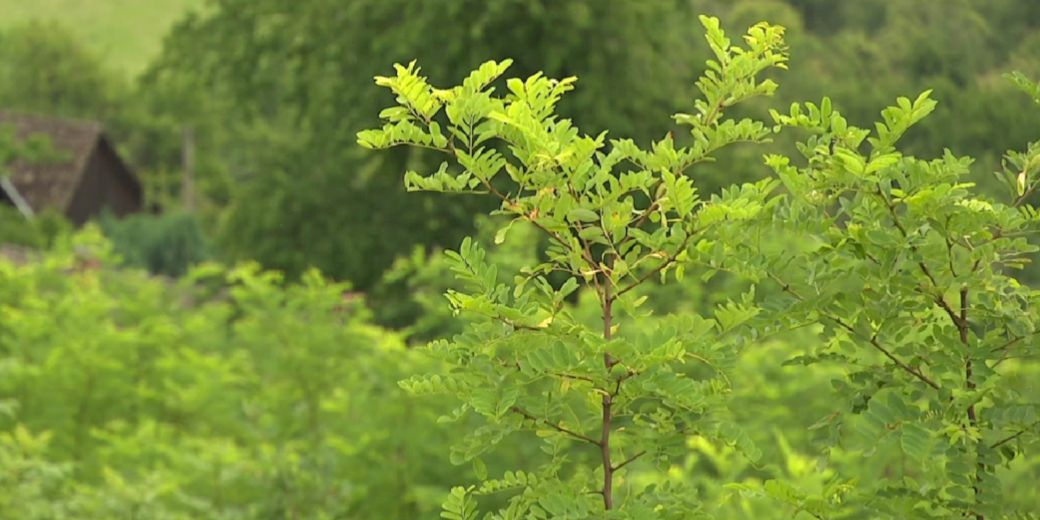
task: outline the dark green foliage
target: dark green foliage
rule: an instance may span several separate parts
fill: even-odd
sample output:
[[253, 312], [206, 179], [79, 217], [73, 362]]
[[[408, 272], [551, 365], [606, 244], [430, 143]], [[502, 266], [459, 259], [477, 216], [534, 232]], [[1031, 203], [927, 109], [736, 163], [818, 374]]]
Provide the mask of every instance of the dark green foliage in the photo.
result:
[[33, 22], [0, 31], [0, 109], [106, 119], [115, 115], [125, 101], [123, 97], [129, 93], [128, 86], [105, 67], [100, 59], [83, 48], [66, 27], [53, 23]]
[[191, 266], [209, 258], [209, 248], [198, 221], [193, 215], [185, 212], [172, 212], [159, 215], [143, 214], [134, 214], [119, 220], [110, 215], [103, 216], [100, 224], [105, 233], [112, 241], [114, 250], [122, 259], [126, 265], [145, 268], [151, 273], [177, 277], [184, 275]]
[[[58, 236], [66, 233], [72, 228], [62, 215], [49, 210], [33, 215], [23, 215], [6, 193], [0, 193], [0, 244], [11, 244], [36, 248], [50, 247]], [[0, 179], [9, 176], [8, 168], [10, 164], [17, 160], [35, 163], [42, 163], [63, 158], [60, 152], [56, 151], [46, 136], [32, 135], [24, 140], [18, 140], [15, 136], [14, 129], [6, 125], [0, 125]]]
[[[375, 320], [382, 325], [398, 330], [413, 344], [421, 345], [435, 339], [450, 337], [462, 330], [462, 324], [447, 305], [444, 293], [456, 284], [450, 260], [438, 250], [427, 251], [417, 247], [410, 256], [398, 258], [377, 285], [369, 294], [369, 301], [375, 313]], [[522, 223], [515, 223], [508, 227], [509, 241], [504, 241], [505, 235], [500, 231], [501, 221], [493, 218], [478, 218], [476, 225], [478, 237], [485, 243], [495, 243], [488, 251], [488, 261], [499, 266], [499, 280], [504, 283], [511, 281], [507, 273], [517, 272], [525, 265], [536, 263], [542, 240], [536, 228]]]
[[[0, 62], [0, 106], [102, 119], [144, 178], [150, 202], [169, 209], [178, 206], [183, 129], [195, 131], [199, 215], [210, 237], [230, 258], [253, 259], [295, 274], [313, 265], [368, 290], [394, 260], [416, 246], [454, 246], [487, 208], [471, 197], [440, 205], [434, 197], [406, 195], [380, 171], [429, 166], [429, 154], [417, 152], [371, 156], [353, 147], [353, 133], [370, 124], [381, 100], [359, 86], [388, 63], [419, 58], [438, 80], [459, 77], [487, 59], [511, 56], [519, 77], [542, 71], [550, 77], [580, 76], [583, 84], [560, 111], [565, 118], [580, 114], [583, 127], [593, 134], [605, 128], [643, 143], [663, 136], [668, 111], [691, 95], [690, 85], [705, 47], [689, 35], [698, 11], [715, 12], [742, 26], [767, 19], [789, 28], [796, 66], [809, 72], [789, 77], [778, 95], [785, 102], [829, 96], [851, 121], [866, 124], [878, 106], [903, 93], [932, 88], [936, 99], [960, 111], [935, 114], [903, 143], [908, 151], [929, 155], [946, 148], [976, 158], [972, 173], [981, 176], [998, 167], [1004, 143], [1026, 143], [1032, 135], [1026, 102], [997, 77], [1006, 70], [1017, 69], [1037, 75], [1040, 15], [1035, 1], [1022, 0], [923, 2], [915, 0], [867, 0], [852, 2], [805, 0], [678, 1], [670, 0], [548, 2], [544, 0], [340, 2], [332, 0], [213, 0], [207, 9], [184, 18], [167, 40], [163, 54], [132, 90], [60, 27], [41, 22], [4, 31]], [[736, 178], [751, 179], [766, 175], [755, 152], [737, 149], [719, 157], [734, 168], [703, 168], [701, 190], [715, 192]], [[751, 103], [746, 112], [764, 115], [761, 104]], [[998, 189], [982, 179], [986, 191]]]
[[[581, 75], [590, 85], [577, 94], [567, 110], [579, 114], [595, 132], [610, 127], [642, 139], [662, 135], [670, 108], [683, 98], [692, 75], [689, 67], [681, 66], [694, 14], [675, 2], [581, 0], [569, 2], [513, 0], [475, 1], [340, 1], [226, 0], [215, 3], [211, 14], [185, 20], [170, 37], [163, 57], [150, 74], [146, 89], [181, 85], [194, 106], [184, 115], [198, 127], [217, 133], [235, 130], [226, 146], [201, 152], [219, 157], [240, 188], [235, 191], [220, 243], [236, 258], [256, 258], [266, 265], [297, 274], [310, 265], [368, 288], [398, 255], [409, 253], [414, 245], [455, 245], [470, 228], [473, 216], [489, 208], [476, 199], [460, 199], [444, 205], [431, 196], [407, 196], [383, 170], [430, 166], [429, 154], [401, 153], [379, 156], [359, 153], [354, 144], [354, 133], [374, 122], [373, 114], [382, 102], [372, 91], [357, 87], [382, 71], [382, 64], [417, 57], [444, 78], [457, 77], [491, 57], [511, 55], [519, 74]], [[202, 135], [205, 141], [222, 138]]]
[[43, 249], [51, 246], [57, 238], [68, 234], [73, 227], [62, 215], [49, 211], [38, 214], [31, 219], [27, 219], [13, 206], [0, 202], [0, 244], [12, 244]]
[[0, 203], [0, 244], [10, 244], [34, 247], [40, 247], [44, 245], [44, 238], [41, 232], [13, 206], [5, 203]]
[[[664, 0], [629, 2], [558, 2], [502, 0], [491, 2], [355, 2], [345, 6], [326, 0], [295, 2], [290, 10], [283, 9], [284, 0], [247, 1], [215, 1], [214, 10], [181, 23], [145, 81], [151, 104], [167, 120], [174, 116], [198, 129], [207, 194], [217, 201], [232, 201], [219, 241], [235, 258], [252, 258], [294, 274], [310, 264], [369, 288], [396, 256], [409, 253], [414, 245], [454, 245], [470, 227], [472, 216], [489, 209], [474, 198], [443, 205], [427, 195], [407, 196], [379, 170], [429, 167], [429, 154], [415, 151], [374, 157], [357, 153], [351, 145], [353, 133], [370, 123], [379, 98], [355, 86], [381, 71], [377, 64], [418, 59], [439, 79], [459, 77], [486, 59], [510, 55], [520, 78], [540, 70], [550, 77], [580, 76], [583, 84], [560, 111], [565, 118], [580, 114], [583, 126], [592, 134], [604, 129], [647, 143], [668, 131], [661, 121], [680, 100], [686, 99], [703, 47], [688, 35], [697, 10], [714, 7], [739, 24], [771, 19], [792, 29], [795, 57], [814, 72], [789, 78], [780, 96], [786, 100], [814, 99], [826, 94], [855, 121], [868, 121], [876, 106], [927, 81], [939, 99], [972, 112], [966, 120], [948, 121], [943, 113], [907, 140], [908, 149], [932, 153], [944, 146], [979, 157], [979, 170], [995, 167], [1000, 156], [989, 152], [1002, 143], [1024, 142], [1030, 134], [1020, 98], [1009, 96], [1005, 83], [988, 80], [1011, 61], [1035, 60], [1035, 50], [1025, 41], [1036, 23], [1032, 7], [1016, 2], [935, 4], [908, 1], [816, 2], [757, 0], [700, 5]], [[739, 176], [765, 175], [753, 153], [737, 151], [721, 156], [741, 168], [705, 168], [702, 189], [714, 192]], [[166, 170], [177, 168], [179, 147], [169, 145], [160, 158]], [[175, 145], [178, 127], [161, 138]], [[993, 20], [1001, 20], [1009, 29], [997, 30]]]

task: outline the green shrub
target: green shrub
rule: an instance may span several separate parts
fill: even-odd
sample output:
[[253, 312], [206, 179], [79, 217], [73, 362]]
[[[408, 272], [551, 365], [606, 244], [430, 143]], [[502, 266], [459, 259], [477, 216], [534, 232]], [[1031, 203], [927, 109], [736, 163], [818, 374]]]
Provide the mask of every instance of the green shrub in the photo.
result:
[[[630, 140], [584, 135], [555, 109], [575, 79], [509, 78], [500, 94], [494, 85], [511, 62], [487, 62], [453, 88], [434, 88], [413, 62], [375, 83], [392, 91], [398, 105], [382, 110], [383, 127], [358, 133], [359, 144], [374, 149], [409, 146], [440, 152], [446, 161], [432, 173], [405, 172], [408, 190], [491, 196], [510, 220], [495, 237], [506, 237], [513, 222], [529, 223], [546, 235], [545, 261], [513, 271], [514, 284], [507, 285], [483, 248], [469, 238], [447, 255], [462, 287], [446, 291], [454, 312], [468, 316], [464, 332], [425, 349], [451, 371], [415, 375], [400, 384], [414, 395], [439, 395], [460, 403], [451, 419], [479, 417], [484, 423], [451, 448], [452, 463], [472, 463], [480, 478], [472, 485], [455, 487], [443, 504], [443, 518], [498, 518], [682, 518], [731, 513], [718, 479], [685, 478], [645, 470], [646, 464], [675, 468], [694, 449], [718, 461], [720, 477], [755, 473], [726, 458], [731, 447], [756, 465], [764, 455], [730, 407], [737, 355], [764, 337], [812, 326], [818, 337], [786, 364], [824, 366], [831, 372], [829, 413], [806, 428], [825, 431], [817, 464], [834, 469], [814, 479], [781, 431], [773, 439], [789, 472], [760, 471], [758, 477], [726, 486], [734, 495], [769, 497], [797, 516], [875, 518], [1002, 518], [1035, 513], [1035, 494], [1021, 501], [1003, 490], [1036, 460], [1040, 426], [1037, 388], [1022, 377], [1035, 353], [1040, 293], [1012, 276], [1039, 250], [1028, 238], [1040, 230], [1040, 212], [1032, 205], [1040, 180], [1040, 143], [1007, 155], [1001, 179], [1010, 194], [1001, 201], [979, 194], [965, 179], [972, 161], [947, 151], [938, 159], [919, 159], [896, 148], [901, 137], [936, 108], [929, 91], [884, 109], [873, 131], [852, 126], [827, 100], [792, 105], [788, 113], [772, 112], [773, 128], [752, 119], [728, 119], [730, 107], [749, 98], [773, 93], [775, 83], [755, 76], [786, 61], [781, 28], [759, 23], [749, 30], [742, 47], [731, 44], [714, 18], [702, 18], [713, 57], [698, 85], [703, 97], [675, 122], [692, 127], [688, 138], [665, 137], [644, 150]], [[810, 137], [797, 145], [803, 164], [777, 153], [765, 157], [778, 178], [737, 185], [700, 199], [690, 176], [720, 148], [738, 142], [761, 142], [785, 128], [805, 129]], [[690, 311], [648, 321], [640, 288], [652, 279], [680, 278], [691, 269], [707, 281], [722, 271], [752, 284], [742, 296], [720, 302], [709, 316]], [[490, 478], [482, 456], [525, 444], [506, 441], [524, 431], [542, 440], [545, 456]], [[496, 510], [485, 499], [506, 492], [509, 505]], [[564, 300], [578, 290], [587, 305], [572, 308]], [[1011, 78], [1035, 97], [1037, 86], [1017, 75]]]
[[110, 216], [103, 216], [100, 222], [107, 236], [112, 240], [115, 250], [122, 258], [126, 265], [144, 268], [154, 274], [161, 274], [173, 277], [181, 276], [193, 265], [210, 258], [209, 247], [198, 221], [192, 214], [181, 212], [172, 212], [158, 215], [146, 214], [134, 214], [121, 219], [116, 219]]
[[350, 288], [309, 271], [297, 284], [248, 264], [232, 270], [204, 263], [176, 284], [135, 270], [112, 269], [113, 252], [94, 227], [63, 240], [40, 260], [16, 266], [0, 258], [0, 484], [0, 508], [20, 518], [210, 518], [214, 519], [349, 518], [415, 518], [432, 516], [449, 482], [471, 477], [470, 469], [452, 467], [438, 448], [464, 433], [455, 425], [429, 426], [450, 409], [445, 402], [406, 399], [395, 381], [412, 373], [437, 369], [428, 360], [405, 347], [400, 336], [372, 325], [363, 301], [345, 297]]

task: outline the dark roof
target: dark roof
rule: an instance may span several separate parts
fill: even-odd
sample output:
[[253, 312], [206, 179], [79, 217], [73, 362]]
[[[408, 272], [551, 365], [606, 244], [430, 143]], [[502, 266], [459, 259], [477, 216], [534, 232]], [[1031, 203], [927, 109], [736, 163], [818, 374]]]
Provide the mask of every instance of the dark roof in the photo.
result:
[[[0, 111], [0, 127], [12, 126], [19, 142], [39, 134], [46, 137], [59, 156], [30, 163], [19, 160], [10, 166], [10, 179], [18, 191], [29, 203], [35, 212], [50, 207], [64, 211], [68, 206], [79, 185], [91, 155], [103, 142], [108, 145], [101, 122], [49, 117]], [[124, 164], [125, 173], [133, 185], [139, 186], [138, 181]], [[114, 148], [109, 145], [114, 155]]]

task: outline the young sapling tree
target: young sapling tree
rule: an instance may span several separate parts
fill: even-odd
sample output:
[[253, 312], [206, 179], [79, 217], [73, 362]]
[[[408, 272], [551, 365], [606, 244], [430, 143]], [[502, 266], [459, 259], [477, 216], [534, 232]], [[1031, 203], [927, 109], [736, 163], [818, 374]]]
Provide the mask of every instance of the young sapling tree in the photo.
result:
[[[546, 235], [545, 262], [517, 273], [512, 288], [500, 282], [496, 266], [486, 264], [484, 248], [469, 239], [452, 256], [454, 270], [467, 287], [446, 294], [453, 309], [473, 319], [465, 333], [427, 347], [448, 366], [447, 373], [418, 375], [400, 383], [410, 392], [450, 394], [462, 403], [448, 421], [478, 415], [483, 423], [451, 450], [453, 463], [472, 461], [483, 483], [453, 489], [442, 517], [466, 520], [477, 517], [477, 496], [511, 490], [506, 507], [485, 518], [583, 518], [593, 515], [614, 518], [688, 518], [698, 507], [694, 491], [673, 486], [642, 488], [625, 484], [623, 473], [641, 459], [664, 462], [682, 453], [686, 436], [696, 433], [728, 442], [754, 456], [755, 447], [724, 414], [729, 382], [722, 370], [733, 344], [723, 338], [758, 311], [746, 300], [721, 306], [711, 319], [695, 315], [671, 316], [661, 329], [650, 335], [625, 326], [642, 303], [633, 290], [650, 280], [682, 276], [688, 251], [704, 242], [704, 236], [760, 214], [777, 181], [768, 180], [729, 190], [708, 200], [700, 199], [690, 174], [729, 144], [766, 141], [773, 130], [758, 120], [729, 118], [730, 108], [750, 98], [772, 94], [777, 84], [760, 76], [770, 68], [785, 68], [784, 28], [763, 23], [750, 27], [739, 46], [730, 42], [715, 18], [701, 17], [713, 58], [696, 85], [702, 97], [694, 102], [693, 113], [675, 115], [675, 122], [689, 128], [689, 139], [675, 140], [670, 134], [644, 149], [631, 140], [584, 135], [570, 120], [556, 116], [556, 107], [576, 78], [552, 79], [540, 75], [506, 80], [504, 93], [495, 86], [511, 62], [485, 62], [458, 86], [444, 89], [431, 86], [414, 63], [396, 66], [396, 76], [375, 78], [395, 95], [398, 104], [382, 111], [383, 127], [358, 133], [360, 145], [377, 150], [405, 144], [445, 155], [441, 168], [431, 174], [406, 173], [407, 189], [490, 196], [502, 202], [495, 214], [510, 218], [495, 240], [508, 240], [508, 228], [518, 221], [532, 225]], [[532, 431], [544, 440], [545, 462], [488, 480], [480, 455], [502, 443], [509, 434]], [[601, 312], [598, 324], [584, 323], [569, 312], [565, 299], [579, 289], [593, 291]], [[706, 375], [689, 368], [694, 364], [711, 368]]]

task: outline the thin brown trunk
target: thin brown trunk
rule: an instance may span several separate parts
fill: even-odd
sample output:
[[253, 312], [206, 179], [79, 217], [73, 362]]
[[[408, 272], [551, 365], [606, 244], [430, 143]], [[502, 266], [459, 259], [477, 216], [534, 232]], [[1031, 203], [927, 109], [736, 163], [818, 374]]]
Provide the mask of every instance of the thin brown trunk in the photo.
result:
[[[602, 399], [602, 425], [600, 441], [602, 464], [604, 475], [604, 480], [602, 492], [604, 506], [607, 511], [613, 508], [613, 468], [610, 449], [610, 439], [612, 424], [612, 405], [613, 395], [604, 392]], [[605, 284], [603, 303], [603, 338], [608, 341], [612, 338], [612, 311], [613, 297], [610, 290], [609, 279]], [[616, 362], [609, 353], [604, 353], [604, 364], [608, 372]]]
[[[969, 346], [968, 311], [969, 301], [967, 288], [963, 288], [960, 292], [960, 312], [958, 326], [960, 340], [965, 347], [965, 381], [967, 390], [974, 390], [976, 386], [973, 380], [973, 368]], [[975, 481], [973, 488], [977, 504], [979, 501], [981, 491], [979, 485], [981, 476], [985, 469], [983, 463], [977, 462], [976, 467]], [[970, 404], [967, 409], [967, 417], [970, 425], [974, 428], [978, 428], [978, 421], [974, 404]], [[976, 520], [985, 520], [984, 515], [980, 513], [975, 513]], [[975, 457], [978, 461], [978, 452]]]
[[76, 425], [75, 440], [75, 459], [80, 461], [82, 454], [86, 451], [83, 446], [85, 436], [87, 435], [87, 418], [89, 407], [89, 402], [93, 393], [94, 383], [94, 374], [88, 370], [84, 387], [74, 416]]
[[181, 189], [182, 203], [185, 211], [189, 212], [193, 212], [195, 208], [195, 136], [192, 126], [185, 126], [182, 130], [182, 182]]

